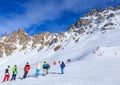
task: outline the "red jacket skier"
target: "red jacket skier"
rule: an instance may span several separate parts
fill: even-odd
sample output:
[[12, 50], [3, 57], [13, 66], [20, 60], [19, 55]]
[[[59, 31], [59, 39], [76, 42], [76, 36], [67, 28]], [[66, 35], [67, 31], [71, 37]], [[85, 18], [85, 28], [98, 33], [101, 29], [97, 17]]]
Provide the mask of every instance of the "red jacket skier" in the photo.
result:
[[27, 62], [24, 68], [24, 73], [23, 78], [26, 78], [28, 73], [30, 69], [30, 66], [28, 62]]

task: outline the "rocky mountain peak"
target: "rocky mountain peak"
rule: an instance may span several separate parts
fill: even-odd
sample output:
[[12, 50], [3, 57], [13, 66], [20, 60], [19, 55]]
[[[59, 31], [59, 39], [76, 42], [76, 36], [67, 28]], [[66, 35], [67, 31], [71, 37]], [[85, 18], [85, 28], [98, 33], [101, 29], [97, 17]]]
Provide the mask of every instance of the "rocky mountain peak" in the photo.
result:
[[86, 16], [79, 19], [78, 20], [76, 23], [71, 26], [68, 30], [68, 32], [77, 32], [81, 34], [82, 33], [91, 33], [95, 31], [104, 30], [104, 31], [107, 30], [113, 29], [114, 27], [120, 24], [118, 18], [115, 16], [119, 16], [120, 18], [120, 6], [119, 6], [115, 8], [111, 7], [108, 7], [102, 10], [97, 10], [95, 9], [89, 12]]
[[22, 29], [20, 28], [18, 31], [18, 35], [25, 35], [27, 33]]

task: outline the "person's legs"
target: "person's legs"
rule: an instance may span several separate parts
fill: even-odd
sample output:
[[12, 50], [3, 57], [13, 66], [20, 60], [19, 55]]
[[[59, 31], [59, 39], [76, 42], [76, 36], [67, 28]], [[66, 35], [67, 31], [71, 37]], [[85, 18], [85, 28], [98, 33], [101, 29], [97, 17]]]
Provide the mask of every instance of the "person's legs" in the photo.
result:
[[6, 81], [7, 77], [7, 75], [5, 75], [3, 81], [3, 82]]
[[15, 79], [14, 78], [14, 74], [12, 74], [12, 76], [11, 80]]
[[7, 82], [9, 80], [10, 76], [10, 74], [7, 74]]
[[35, 76], [39, 76], [40, 75], [40, 71], [41, 70], [37, 69], [36, 70]]
[[61, 73], [64, 74], [64, 68], [61, 68]]
[[16, 80], [16, 74], [14, 74], [14, 78], [12, 79]]
[[43, 69], [43, 75], [45, 76], [47, 73], [47, 69]]
[[46, 69], [46, 74], [48, 74], [48, 69]]
[[43, 74], [45, 77], [45, 69], [43, 69]]
[[29, 72], [24, 72], [24, 74], [23, 78], [26, 78], [28, 73]]

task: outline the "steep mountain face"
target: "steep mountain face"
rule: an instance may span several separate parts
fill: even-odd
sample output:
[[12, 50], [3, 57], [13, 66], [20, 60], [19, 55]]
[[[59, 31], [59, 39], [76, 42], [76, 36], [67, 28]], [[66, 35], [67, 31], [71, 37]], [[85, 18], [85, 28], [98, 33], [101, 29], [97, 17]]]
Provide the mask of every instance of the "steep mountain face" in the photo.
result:
[[103, 10], [93, 10], [84, 17], [80, 18], [74, 25], [70, 26], [70, 27], [67, 32], [55, 34], [53, 34], [49, 32], [43, 32], [39, 34], [35, 34], [34, 36], [30, 36], [25, 32], [21, 28], [18, 32], [14, 32], [9, 36], [6, 32], [4, 37], [0, 39], [0, 57], [5, 56], [9, 56], [16, 51], [21, 52], [19, 51], [33, 50], [37, 50], [37, 52], [41, 52], [44, 48], [51, 48], [51, 50], [56, 51], [60, 49], [64, 49], [64, 45], [66, 44], [67, 45], [70, 41], [77, 42], [78, 42], [81, 36], [81, 35], [86, 34], [90, 34], [99, 31], [103, 32], [103, 33], [109, 30], [116, 28], [120, 26], [120, 6], [119, 6], [115, 8], [109, 7]]
[[84, 17], [79, 19], [76, 24], [72, 25], [69, 29], [68, 32], [76, 32], [80, 33], [80, 34], [85, 32], [85, 33], [89, 34], [87, 33], [93, 33], [95, 31], [102, 31], [100, 30], [104, 31], [108, 30], [113, 29], [117, 26], [119, 26], [120, 9], [120, 6], [119, 6], [115, 8], [109, 7], [103, 10], [95, 10], [95, 9], [93, 10]]

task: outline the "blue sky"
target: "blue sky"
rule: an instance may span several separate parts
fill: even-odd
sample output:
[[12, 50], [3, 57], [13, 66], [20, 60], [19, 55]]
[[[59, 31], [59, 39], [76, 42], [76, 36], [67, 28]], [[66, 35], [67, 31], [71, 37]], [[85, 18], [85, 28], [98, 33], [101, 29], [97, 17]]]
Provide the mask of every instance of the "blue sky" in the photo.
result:
[[115, 7], [119, 5], [120, 5], [120, 0], [0, 0], [0, 33], [1, 37], [6, 31], [9, 35], [10, 34], [14, 31], [18, 31], [21, 28], [25, 30], [29, 35], [32, 35], [37, 34], [41, 32], [45, 32], [48, 31], [54, 33], [58, 32], [57, 33], [65, 31], [81, 17], [82, 17], [90, 11], [90, 10], [95, 9], [102, 9], [106, 7], [111, 6]]

